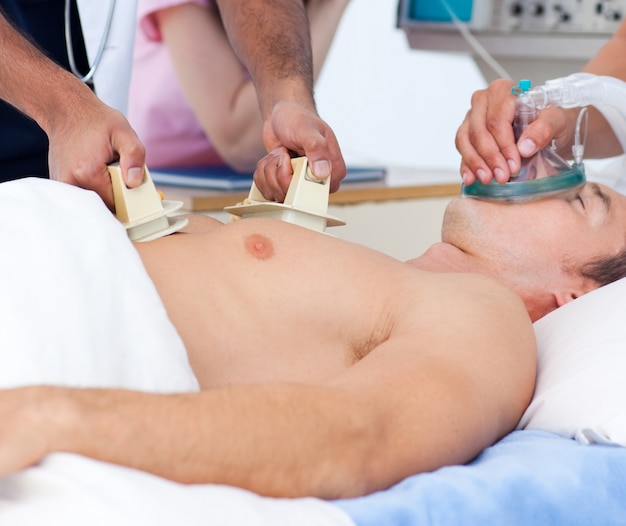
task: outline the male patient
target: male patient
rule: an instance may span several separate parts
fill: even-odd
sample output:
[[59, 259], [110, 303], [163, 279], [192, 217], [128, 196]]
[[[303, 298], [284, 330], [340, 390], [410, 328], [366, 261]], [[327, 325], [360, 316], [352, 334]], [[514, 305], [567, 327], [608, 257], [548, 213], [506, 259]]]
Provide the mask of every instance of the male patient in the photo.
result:
[[29, 387], [0, 393], [0, 473], [7, 473], [34, 463], [51, 451], [67, 451], [144, 470], [184, 483], [209, 482], [239, 486], [266, 495], [287, 497], [309, 495], [325, 498], [357, 496], [382, 489], [414, 473], [466, 461], [514, 428], [532, 396], [535, 374], [535, 344], [531, 321], [591, 290], [625, 275], [626, 197], [593, 183], [552, 198], [520, 204], [498, 204], [469, 199], [453, 199], [445, 214], [441, 241], [419, 258], [404, 263], [367, 248], [271, 219], [247, 219], [225, 225], [206, 217], [193, 217], [187, 231], [135, 246], [182, 338], [202, 390], [196, 393], [162, 395], [119, 390]]

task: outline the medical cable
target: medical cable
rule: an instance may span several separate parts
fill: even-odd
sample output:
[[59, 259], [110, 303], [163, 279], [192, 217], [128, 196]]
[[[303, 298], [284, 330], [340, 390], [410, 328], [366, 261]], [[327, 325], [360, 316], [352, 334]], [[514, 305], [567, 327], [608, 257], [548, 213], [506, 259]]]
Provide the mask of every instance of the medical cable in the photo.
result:
[[613, 130], [624, 151], [626, 151], [626, 109], [623, 104], [626, 99], [626, 82], [613, 77], [596, 75], [588, 73], [576, 73], [569, 76], [551, 80], [542, 85], [528, 91], [527, 96], [531, 97], [539, 110], [551, 107], [572, 108], [593, 105], [605, 118]]
[[[587, 107], [583, 107], [577, 117], [575, 129], [574, 142], [572, 149], [573, 160], [576, 165], [581, 165], [584, 152], [584, 147], [586, 142], [588, 118], [588, 112]], [[583, 124], [583, 117], [584, 119], [584, 135], [581, 141], [581, 127]]]
[[106, 20], [105, 25], [98, 49], [92, 65], [87, 73], [84, 75], [79, 71], [76, 65], [72, 42], [71, 23], [71, 0], [65, 0], [64, 18], [65, 30], [65, 38], [66, 46], [70, 68], [72, 73], [76, 76], [83, 82], [87, 83], [91, 81], [101, 61], [111, 30], [113, 15], [115, 10], [116, 0], [109, 0], [109, 7]]
[[448, 13], [455, 27], [461, 35], [474, 50], [493, 70], [499, 77], [512, 80], [512, 77], [504, 68], [486, 49], [471, 32], [466, 24], [458, 18], [454, 11], [446, 0], [439, 0]]

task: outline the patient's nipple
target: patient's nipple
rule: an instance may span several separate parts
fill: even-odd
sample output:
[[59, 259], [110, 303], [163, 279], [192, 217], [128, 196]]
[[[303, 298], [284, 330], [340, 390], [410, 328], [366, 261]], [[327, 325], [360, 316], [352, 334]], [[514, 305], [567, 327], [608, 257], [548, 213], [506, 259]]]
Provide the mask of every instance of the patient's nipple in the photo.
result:
[[274, 251], [272, 243], [270, 239], [260, 234], [251, 234], [245, 238], [245, 246], [247, 251], [254, 257], [261, 260], [269, 259], [273, 254]]

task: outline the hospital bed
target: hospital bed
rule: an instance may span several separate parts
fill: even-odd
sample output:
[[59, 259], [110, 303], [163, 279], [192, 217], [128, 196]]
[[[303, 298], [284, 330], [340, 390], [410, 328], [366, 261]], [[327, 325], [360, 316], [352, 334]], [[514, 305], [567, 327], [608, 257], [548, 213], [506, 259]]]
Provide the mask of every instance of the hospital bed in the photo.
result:
[[[621, 281], [581, 297], [535, 323], [539, 346], [539, 376], [535, 395], [518, 428], [469, 463], [413, 476], [388, 489], [365, 497], [328, 502], [313, 498], [275, 499], [220, 485], [180, 485], [149, 474], [65, 453], [51, 454], [38, 465], [0, 479], [0, 525], [137, 525], [364, 526], [524, 524], [601, 525], [626, 524], [626, 399], [623, 379], [626, 368], [626, 325], [622, 320], [626, 299], [626, 280]], [[0, 387], [40, 383], [127, 388], [163, 392], [198, 390], [181, 341], [124, 230], [94, 194], [48, 180], [27, 179], [0, 185], [0, 355]]]

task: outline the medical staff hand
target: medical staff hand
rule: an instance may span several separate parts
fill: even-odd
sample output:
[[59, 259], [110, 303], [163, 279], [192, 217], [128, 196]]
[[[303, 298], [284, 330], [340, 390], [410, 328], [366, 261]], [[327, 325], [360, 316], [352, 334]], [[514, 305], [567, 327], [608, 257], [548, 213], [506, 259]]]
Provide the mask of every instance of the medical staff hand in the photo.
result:
[[331, 176], [330, 192], [336, 191], [346, 174], [346, 166], [336, 138], [332, 130], [311, 107], [293, 102], [281, 102], [276, 104], [264, 123], [263, 136], [264, 143], [269, 153], [258, 162], [254, 175], [255, 183], [265, 198], [279, 202], [283, 202], [291, 180], [292, 172], [290, 157], [306, 156], [313, 173], [317, 177], [323, 179]]
[[50, 178], [97, 191], [109, 207], [113, 207], [113, 193], [106, 165], [119, 159], [127, 185], [131, 187], [140, 184], [145, 155], [143, 146], [122, 114], [112, 109], [99, 100], [93, 91], [72, 74], [62, 68], [37, 49], [0, 13], [0, 97], [35, 121], [47, 134], [49, 141], [49, 160]]
[[114, 206], [111, 182], [107, 169], [107, 165], [119, 159], [127, 186], [131, 188], [139, 185], [142, 181], [145, 158], [145, 149], [123, 115], [98, 100], [94, 96], [92, 100], [83, 100], [81, 104], [75, 104], [71, 112], [66, 112], [55, 119], [47, 131], [49, 139], [49, 158], [50, 178], [96, 191], [110, 209]]
[[457, 132], [455, 144], [462, 158], [460, 171], [464, 184], [469, 185], [478, 180], [487, 185], [494, 177], [500, 183], [506, 183], [511, 175], [519, 171], [521, 164], [521, 157], [529, 157], [548, 145], [554, 138], [559, 145], [570, 145], [573, 128], [565, 111], [559, 108], [550, 108], [539, 112], [537, 119], [525, 130], [516, 146], [512, 125], [514, 114], [516, 97], [510, 92], [515, 83], [501, 79], [493, 82], [485, 89], [476, 91], [472, 96], [471, 107]]

